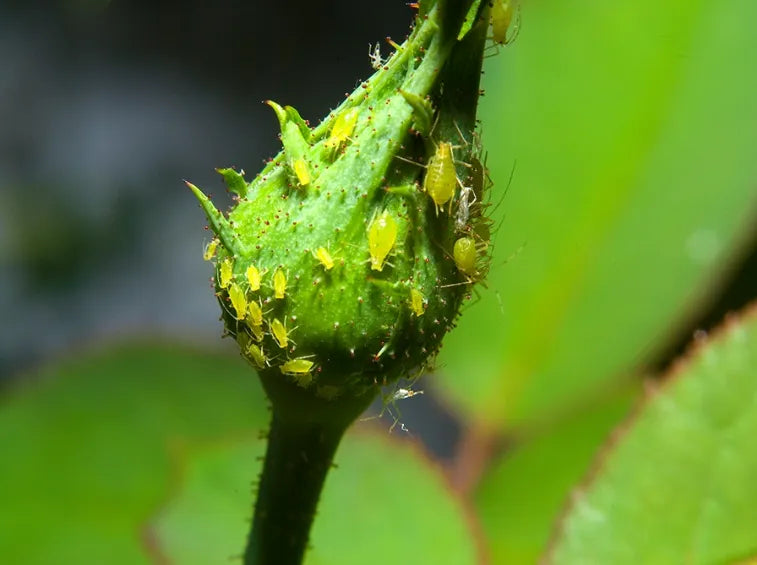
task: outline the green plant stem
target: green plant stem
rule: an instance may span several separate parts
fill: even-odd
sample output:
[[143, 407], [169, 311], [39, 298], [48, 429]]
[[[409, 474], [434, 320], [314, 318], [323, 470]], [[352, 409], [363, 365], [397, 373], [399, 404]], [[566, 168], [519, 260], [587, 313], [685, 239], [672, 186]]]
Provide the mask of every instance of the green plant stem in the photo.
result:
[[287, 422], [274, 413], [269, 435], [264, 467], [254, 514], [253, 524], [244, 557], [244, 565], [301, 564], [318, 499], [338, 445], [347, 426], [337, 427], [314, 423], [304, 426], [299, 422]]
[[375, 396], [376, 390], [362, 396], [344, 396], [338, 403], [314, 397], [305, 390], [284, 379], [261, 373], [261, 380], [274, 408], [268, 439], [268, 444], [254, 511], [253, 521], [244, 556], [244, 565], [300, 565], [303, 558], [316, 508], [325, 479], [342, 436], [351, 423], [365, 410]]

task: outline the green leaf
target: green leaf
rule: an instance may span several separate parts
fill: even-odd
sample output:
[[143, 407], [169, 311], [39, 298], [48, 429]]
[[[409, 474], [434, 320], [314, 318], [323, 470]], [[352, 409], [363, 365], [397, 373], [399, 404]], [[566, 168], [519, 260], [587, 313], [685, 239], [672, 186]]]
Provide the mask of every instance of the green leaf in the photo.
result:
[[[196, 443], [230, 435], [249, 434], [266, 427], [268, 417], [257, 376], [240, 358], [168, 344], [145, 345], [129, 344], [88, 352], [40, 370], [29, 382], [0, 400], [0, 449], [5, 463], [0, 466], [0, 552], [3, 562], [46, 565], [53, 563], [108, 563], [112, 565], [148, 563], [151, 546], [143, 528], [145, 520], [171, 490], [171, 453]], [[257, 467], [249, 466], [250, 478]]]
[[550, 557], [551, 563], [647, 563], [719, 563], [732, 562], [757, 552], [757, 489], [754, 482], [757, 470], [757, 308], [753, 307], [743, 320], [732, 320], [708, 343], [699, 343], [689, 358], [677, 365], [659, 391], [652, 395], [604, 457], [585, 488], [573, 497], [572, 506], [562, 524]]
[[[337, 467], [330, 474], [323, 493], [306, 558], [306, 565], [366, 565], [399, 562], [426, 562], [438, 564], [461, 565], [476, 563], [476, 546], [462, 504], [453, 497], [439, 472], [408, 442], [389, 441], [385, 431], [379, 433], [349, 432], [336, 456]], [[222, 563], [235, 556], [228, 548], [239, 548], [246, 535], [250, 510], [248, 498], [251, 468], [255, 456], [262, 455], [261, 441], [249, 440], [220, 443], [184, 454], [180, 482], [172, 498], [158, 512], [150, 528], [160, 552], [172, 562], [184, 565]]]
[[[570, 402], [612, 378], [632, 372], [659, 347], [710, 294], [732, 262], [734, 252], [754, 225], [757, 130], [757, 68], [751, 54], [757, 52], [757, 4], [749, 0], [706, 2], [640, 0], [622, 5], [584, 0], [569, 3], [551, 0], [523, 5], [518, 40], [487, 61], [486, 93], [481, 106], [484, 144], [488, 147], [495, 202], [501, 198], [505, 219], [497, 233], [488, 293], [459, 320], [459, 329], [448, 338], [440, 358], [443, 388], [472, 418], [496, 425], [530, 418]], [[514, 178], [506, 197], [503, 190], [514, 166]]]
[[536, 563], [548, 540], [554, 523], [565, 504], [568, 493], [586, 472], [598, 448], [606, 439], [610, 431], [627, 412], [637, 391], [628, 388], [611, 398], [586, 407], [546, 430], [538, 430], [536, 437], [523, 439], [491, 466], [475, 493], [475, 502], [489, 546], [492, 562], [512, 565]]

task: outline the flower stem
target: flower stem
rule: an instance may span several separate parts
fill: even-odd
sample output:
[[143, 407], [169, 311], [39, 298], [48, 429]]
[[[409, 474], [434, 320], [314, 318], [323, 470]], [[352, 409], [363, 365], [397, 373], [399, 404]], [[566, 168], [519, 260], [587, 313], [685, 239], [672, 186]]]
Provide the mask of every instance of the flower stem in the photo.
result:
[[313, 400], [306, 397], [302, 390], [290, 390], [290, 401], [277, 401], [283, 388], [288, 388], [288, 383], [277, 383], [267, 379], [262, 379], [274, 406], [263, 470], [259, 486], [253, 521], [244, 556], [244, 565], [301, 565], [316, 508], [324, 482], [343, 434], [358, 415], [363, 412], [375, 394], [367, 394], [361, 397], [344, 398], [339, 410], [326, 401], [314, 401], [320, 406], [313, 406]]

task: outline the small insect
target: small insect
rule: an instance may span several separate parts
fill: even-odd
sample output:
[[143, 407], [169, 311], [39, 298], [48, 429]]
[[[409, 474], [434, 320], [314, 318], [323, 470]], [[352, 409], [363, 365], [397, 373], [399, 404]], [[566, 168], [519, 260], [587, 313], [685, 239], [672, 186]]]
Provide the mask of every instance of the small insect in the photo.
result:
[[386, 210], [372, 221], [368, 231], [369, 249], [371, 265], [371, 270], [382, 271], [387, 256], [393, 247], [395, 243], [397, 235], [397, 225], [393, 217]]
[[224, 289], [228, 287], [232, 279], [233, 275], [233, 267], [232, 262], [228, 257], [221, 262], [219, 269], [218, 283], [220, 287]]
[[437, 213], [453, 197], [457, 182], [457, 178], [454, 163], [452, 144], [448, 142], [441, 142], [427, 164], [427, 168], [423, 183], [423, 190], [431, 197], [435, 204]]
[[279, 319], [275, 318], [270, 322], [270, 329], [275, 341], [282, 349], [287, 347], [289, 340], [288, 333], [283, 323]]
[[337, 116], [331, 129], [330, 135], [324, 145], [333, 150], [338, 150], [341, 146], [352, 134], [356, 125], [359, 112], [358, 107], [353, 107], [342, 112]]
[[262, 348], [257, 345], [253, 343], [249, 343], [246, 350], [248, 356], [253, 362], [256, 366], [262, 369], [266, 367], [267, 363], [267, 359]]
[[423, 394], [424, 391], [420, 390], [418, 391], [414, 391], [410, 389], [398, 388], [395, 392], [388, 397], [388, 402], [394, 402], [412, 397], [416, 395]]
[[304, 358], [297, 358], [285, 362], [280, 367], [281, 372], [286, 375], [295, 377], [298, 385], [304, 387], [308, 386], [312, 381], [311, 369], [315, 363]]
[[274, 292], [274, 297], [277, 299], [283, 299], [285, 296], [287, 284], [286, 276], [280, 268], [275, 271], [273, 278]]
[[261, 325], [250, 325], [249, 327], [252, 333], [255, 340], [259, 342], [263, 340], [264, 336], [264, 333]]
[[209, 242], [205, 248], [203, 254], [203, 259], [206, 261], [210, 261], [215, 254], [219, 241], [217, 238], [215, 238]]
[[243, 320], [247, 311], [247, 304], [244, 290], [241, 289], [239, 285], [235, 283], [231, 283], [228, 289], [228, 294], [232, 305], [236, 312], [236, 320]]
[[455, 241], [453, 248], [453, 258], [457, 267], [461, 272], [470, 277], [474, 277], [478, 275], [476, 267], [476, 263], [478, 256], [474, 240], [469, 237], [461, 237]]
[[462, 186], [458, 203], [458, 208], [455, 219], [455, 229], [459, 232], [464, 232], [468, 223], [470, 216], [471, 206], [477, 201], [473, 187]]
[[250, 265], [246, 270], [246, 277], [250, 287], [250, 290], [254, 292], [259, 290], [261, 285], [261, 276], [259, 271], [254, 265]]
[[[402, 388], [398, 388], [390, 394], [382, 396], [382, 405], [383, 403], [382, 414], [385, 410], [395, 419], [389, 429], [389, 433], [392, 433], [397, 424], [399, 423], [402, 431], [409, 432], [406, 426], [400, 421], [401, 413], [397, 405], [397, 401], [406, 399], [417, 395], [424, 394], [422, 390], [415, 391], [411, 389]], [[396, 415], [392, 412], [393, 407]]]
[[374, 48], [369, 43], [368, 53], [372, 68], [376, 70], [380, 70], [385, 64], [385, 63], [381, 55], [380, 43], [377, 42]]
[[281, 372], [288, 375], [295, 375], [309, 373], [314, 363], [308, 359], [302, 358], [297, 358], [285, 362], [280, 367]]
[[420, 317], [424, 312], [424, 298], [422, 293], [414, 288], [410, 288], [410, 302], [411, 308], [417, 317]]
[[308, 185], [310, 183], [311, 179], [309, 167], [304, 159], [300, 158], [295, 160], [292, 166], [299, 183], [303, 187]]
[[331, 270], [334, 266], [334, 261], [327, 249], [323, 247], [320, 247], [316, 250], [315, 255], [316, 257], [323, 266], [326, 271]]
[[512, 35], [508, 38], [508, 34], [514, 15], [519, 12], [518, 0], [495, 0], [492, 5], [491, 11], [492, 39], [495, 43], [502, 45], [506, 45], [513, 41], [518, 33], [519, 26], [516, 21], [516, 27]]
[[262, 326], [263, 320], [263, 314], [262, 310], [260, 306], [257, 301], [252, 300], [248, 305], [248, 322], [253, 326]]

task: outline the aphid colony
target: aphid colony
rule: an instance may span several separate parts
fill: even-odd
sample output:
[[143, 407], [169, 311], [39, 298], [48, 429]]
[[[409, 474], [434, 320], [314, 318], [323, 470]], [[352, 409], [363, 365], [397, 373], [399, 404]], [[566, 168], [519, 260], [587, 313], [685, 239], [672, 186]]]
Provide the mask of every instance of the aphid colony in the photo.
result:
[[[246, 356], [260, 369], [269, 365], [269, 359], [259, 344], [266, 333], [263, 328], [265, 323], [276, 344], [282, 349], [286, 350], [291, 339], [289, 335], [292, 330], [287, 330], [285, 323], [276, 317], [265, 320], [260, 296], [254, 296], [261, 289], [263, 276], [255, 265], [249, 265], [245, 272], [246, 286], [243, 281], [239, 283], [234, 280], [233, 261], [227, 257], [217, 264], [217, 284], [219, 288], [226, 291], [231, 307], [230, 313], [240, 324], [236, 331], [237, 339], [244, 348]], [[274, 298], [280, 300], [285, 298], [287, 285], [286, 274], [279, 268], [274, 271], [271, 282]], [[287, 360], [280, 367], [283, 373], [291, 375], [307, 372], [314, 366], [312, 362], [294, 363], [298, 360]], [[214, 251], [218, 244], [218, 240], [213, 240], [208, 246], [204, 255], [205, 260], [211, 260], [214, 254], [207, 251], [210, 247]]]
[[[462, 163], [470, 172], [465, 178], [465, 183], [458, 178], [455, 165], [454, 146], [449, 142], [440, 142], [428, 162], [423, 182], [423, 190], [434, 203], [437, 215], [448, 204], [447, 213], [451, 214], [456, 203], [455, 220], [455, 231], [462, 236], [455, 241], [452, 251], [452, 256], [458, 269], [469, 283], [476, 282], [485, 277], [488, 269], [488, 258], [487, 251], [489, 244], [490, 220], [482, 213], [489, 204], [484, 201], [491, 183], [487, 176], [485, 167], [478, 156], [473, 155], [470, 163]], [[473, 153], [480, 153], [476, 143]], [[454, 196], [459, 186], [459, 192], [456, 201]]]

